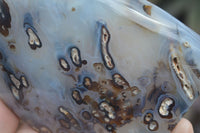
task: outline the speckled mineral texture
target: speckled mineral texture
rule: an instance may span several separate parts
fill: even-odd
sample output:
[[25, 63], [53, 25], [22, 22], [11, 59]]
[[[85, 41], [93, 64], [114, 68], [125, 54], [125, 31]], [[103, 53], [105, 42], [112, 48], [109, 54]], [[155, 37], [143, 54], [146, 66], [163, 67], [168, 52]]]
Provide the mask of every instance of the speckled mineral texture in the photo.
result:
[[200, 37], [188, 28], [165, 12], [148, 2], [143, 0], [50, 0], [0, 0], [0, 82], [1, 86], [0, 91], [0, 96], [5, 102], [19, 117], [41, 133], [102, 133], [109, 132], [148, 133], [152, 132], [157, 133], [169, 133], [175, 126], [179, 120], [192, 104], [198, 96], [200, 72], [200, 63], [198, 60], [200, 56], [199, 45]]

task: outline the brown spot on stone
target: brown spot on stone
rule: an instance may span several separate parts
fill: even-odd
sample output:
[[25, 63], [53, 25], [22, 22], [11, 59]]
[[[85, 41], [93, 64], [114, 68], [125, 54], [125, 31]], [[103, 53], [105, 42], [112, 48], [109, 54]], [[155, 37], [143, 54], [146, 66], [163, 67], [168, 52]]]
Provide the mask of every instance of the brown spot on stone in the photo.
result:
[[146, 5], [145, 6], [144, 4], [143, 9], [147, 14], [151, 16], [151, 12], [152, 6]]
[[83, 81], [83, 85], [87, 88], [91, 87], [92, 83], [92, 81], [89, 77], [85, 77]]
[[36, 115], [43, 116], [43, 113], [41, 109], [39, 108], [41, 107], [36, 107], [35, 106], [34, 111], [38, 114]]
[[[134, 112], [133, 107], [136, 104], [130, 102], [130, 98], [135, 98], [131, 96], [132, 89], [129, 87], [125, 90], [122, 89], [118, 86], [111, 80], [107, 79], [109, 80], [104, 79], [106, 80], [101, 80], [97, 82], [95, 81], [91, 81], [91, 84], [87, 89], [92, 92], [92, 91], [97, 93], [100, 94], [93, 98], [88, 95], [85, 95], [83, 99], [83, 103], [92, 107], [91, 115], [99, 121], [99, 123], [103, 124], [121, 126], [129, 122], [130, 122], [133, 117]], [[122, 99], [125, 98], [118, 94], [124, 93], [122, 92], [126, 92], [127, 98], [124, 102]]]
[[94, 63], [93, 66], [96, 72], [101, 73], [101, 74], [105, 73], [104, 65], [101, 63]]
[[137, 86], [133, 86], [132, 88], [131, 86], [132, 96], [135, 96], [140, 93], [140, 91], [138, 87]]
[[67, 129], [70, 129], [71, 126], [69, 122], [65, 120], [61, 119], [60, 118], [59, 122], [61, 126]]
[[83, 101], [79, 91], [78, 90], [74, 90], [72, 93], [72, 97], [76, 103], [80, 105], [80, 103], [81, 105]]
[[28, 106], [29, 104], [29, 100], [28, 99], [24, 101], [23, 104], [24, 106]]
[[76, 8], [72, 7], [72, 12], [76, 11]]
[[74, 118], [70, 120], [70, 122], [73, 126], [75, 128], [79, 130], [81, 129], [81, 128], [78, 122], [75, 118]]
[[0, 10], [1, 8], [0, 17], [0, 33], [4, 36], [8, 36], [9, 34], [9, 30], [7, 29], [11, 28], [11, 18], [8, 4], [3, 0], [2, 0], [0, 4]]
[[71, 77], [76, 83], [77, 80], [75, 76], [71, 74], [68, 76]]
[[79, 130], [81, 129], [81, 128], [78, 122], [70, 112], [62, 106], [61, 105], [58, 109], [60, 113], [62, 113], [68, 121], [69, 121], [70, 125]]
[[200, 78], [200, 70], [198, 69], [194, 69], [196, 68], [192, 69], [193, 73], [198, 77], [196, 78]]
[[123, 89], [131, 88], [130, 87], [128, 83], [124, 77], [117, 73], [113, 74], [115, 75], [112, 75], [113, 80], [116, 85]]
[[17, 49], [16, 48], [15, 45], [10, 45], [10, 49], [13, 50]]
[[88, 64], [87, 63], [87, 60], [83, 60], [82, 63], [84, 65]]
[[52, 115], [50, 111], [48, 109], [46, 112], [48, 115]]
[[77, 67], [75, 70], [75, 72], [79, 72], [80, 71], [80, 67]]
[[86, 120], [90, 120], [92, 118], [90, 113], [87, 111], [83, 111], [82, 113], [82, 117]]

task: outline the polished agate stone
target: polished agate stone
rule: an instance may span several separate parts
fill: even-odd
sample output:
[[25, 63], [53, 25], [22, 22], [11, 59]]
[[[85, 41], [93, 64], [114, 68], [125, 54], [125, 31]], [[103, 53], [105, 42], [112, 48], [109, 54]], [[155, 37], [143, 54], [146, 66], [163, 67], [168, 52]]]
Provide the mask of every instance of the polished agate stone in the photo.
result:
[[37, 131], [41, 133], [104, 133], [108, 132], [129, 133], [170, 133], [183, 115], [193, 103], [198, 96], [199, 92], [200, 64], [199, 60], [200, 56], [200, 51], [199, 47], [200, 37], [186, 26], [159, 8], [145, 0], [0, 0], [0, 82], [1, 86], [0, 91], [0, 98], [25, 122], [26, 122]]

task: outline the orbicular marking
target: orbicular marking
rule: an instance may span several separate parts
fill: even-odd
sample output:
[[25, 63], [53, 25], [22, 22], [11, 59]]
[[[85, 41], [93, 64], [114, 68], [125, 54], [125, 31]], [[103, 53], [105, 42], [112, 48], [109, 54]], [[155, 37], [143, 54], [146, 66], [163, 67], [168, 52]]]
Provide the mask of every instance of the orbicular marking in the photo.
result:
[[171, 64], [172, 68], [174, 71], [177, 77], [181, 83], [181, 88], [182, 86], [183, 91], [190, 100], [194, 100], [194, 91], [191, 84], [186, 75], [182, 65], [180, 59], [176, 53], [175, 53], [173, 48], [171, 48], [171, 52], [172, 52], [171, 56], [170, 60], [171, 58]]
[[42, 46], [41, 40], [40, 39], [38, 35], [37, 36], [37, 31], [35, 29], [33, 25], [33, 19], [30, 13], [26, 13], [24, 17], [24, 26], [26, 33], [28, 36], [28, 43], [31, 48], [31, 49], [35, 50], [37, 48], [41, 48]]
[[133, 86], [132, 88], [131, 86], [132, 96], [135, 96], [139, 94], [140, 92], [139, 88], [137, 86]]
[[60, 67], [65, 71], [69, 71], [70, 70], [70, 66], [66, 59], [62, 58], [60, 58], [59, 61]]
[[100, 33], [100, 37], [99, 41], [100, 39], [100, 44], [101, 54], [104, 64], [105, 65], [107, 69], [112, 70], [115, 66], [114, 62], [109, 52], [109, 48], [108, 47], [110, 39], [110, 34], [106, 26], [104, 26], [106, 25], [99, 22], [100, 30], [101, 30]]
[[29, 86], [29, 84], [25, 76], [21, 76], [20, 79], [20, 81], [23, 86], [23, 87], [28, 88]]
[[68, 110], [67, 112], [67, 108], [66, 110], [63, 106], [61, 106], [58, 108], [59, 112], [60, 112], [64, 115], [66, 119], [69, 123], [70, 125], [79, 130], [80, 130], [80, 126], [78, 122], [74, 117]]
[[171, 112], [174, 106], [175, 106], [175, 102], [172, 98], [168, 97], [167, 97], [163, 99], [158, 109], [158, 111], [159, 115], [163, 118], [170, 119], [173, 117], [172, 114], [172, 112]]
[[0, 33], [4, 36], [8, 36], [9, 34], [9, 30], [7, 29], [11, 28], [11, 17], [8, 4], [3, 0], [1, 0], [0, 3]]
[[16, 46], [12, 44], [9, 46], [12, 51], [15, 51], [16, 50]]
[[17, 89], [21, 89], [21, 84], [20, 80], [17, 79], [13, 74], [9, 74], [9, 77], [12, 83]]
[[81, 96], [79, 91], [77, 90], [73, 90], [72, 93], [72, 97], [77, 104], [79, 104], [79, 105], [83, 103], [83, 100]]
[[88, 77], [84, 77], [83, 81], [83, 85], [87, 88], [90, 88], [92, 85], [92, 80]]
[[75, 66], [80, 67], [82, 66], [82, 62], [80, 54], [80, 50], [76, 47], [72, 47], [70, 50], [70, 55], [72, 62]]
[[185, 48], [191, 48], [191, 46], [188, 42], [184, 42], [183, 45]]
[[144, 119], [144, 123], [147, 124], [149, 124], [152, 120], [153, 122], [153, 114], [149, 112], [145, 114]]
[[157, 121], [154, 120], [152, 121], [148, 124], [148, 128], [150, 131], [154, 131], [158, 130], [159, 126]]
[[109, 124], [107, 125], [106, 126], [107, 131], [111, 132], [115, 132], [115, 130], [114, 126], [113, 126]]
[[34, 28], [30, 27], [26, 29], [26, 32], [28, 36], [28, 43], [31, 48], [31, 49], [35, 50], [37, 47], [40, 48], [42, 47], [42, 43], [41, 43], [40, 39], [36, 33], [33, 29]]
[[82, 113], [82, 117], [86, 120], [91, 120], [92, 116], [91, 115], [88, 111], [83, 111]]
[[112, 77], [115, 84], [124, 89], [125, 89], [129, 88], [129, 84], [125, 79], [125, 78], [120, 75], [121, 74], [115, 73]]
[[17, 101], [20, 102], [23, 100], [23, 95], [22, 91], [17, 89], [15, 86], [11, 85], [10, 87], [12, 94]]
[[102, 63], [94, 63], [93, 66], [96, 72], [100, 73], [101, 74], [105, 73], [104, 67]]
[[105, 111], [106, 115], [107, 113], [108, 118], [113, 119], [115, 119], [116, 118], [114, 110], [114, 108], [106, 102], [104, 101], [105, 102], [101, 102], [99, 105], [99, 107], [101, 111]]
[[64, 108], [65, 107], [60, 106], [58, 109], [60, 113], [61, 112], [67, 119], [72, 119], [73, 117], [71, 113]]

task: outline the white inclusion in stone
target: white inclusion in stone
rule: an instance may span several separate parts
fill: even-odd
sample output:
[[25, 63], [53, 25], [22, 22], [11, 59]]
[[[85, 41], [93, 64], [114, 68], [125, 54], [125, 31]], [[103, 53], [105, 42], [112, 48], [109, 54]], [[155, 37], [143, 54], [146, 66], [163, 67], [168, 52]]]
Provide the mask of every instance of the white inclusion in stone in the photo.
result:
[[20, 77], [22, 85], [26, 88], [28, 87], [28, 82], [24, 76], [21, 76], [21, 79]]
[[162, 102], [159, 108], [159, 112], [161, 116], [165, 117], [169, 116], [170, 111], [169, 113], [170, 110], [171, 112], [170, 107], [171, 106], [174, 104], [174, 101], [170, 98], [165, 98]]
[[27, 30], [29, 37], [29, 44], [32, 45], [37, 45], [39, 48], [41, 45], [41, 44], [38, 37], [31, 28], [28, 28]]
[[14, 86], [11, 85], [11, 91], [16, 100], [20, 101], [20, 93], [18, 89]]
[[150, 122], [148, 126], [148, 128], [150, 131], [154, 131], [158, 129], [158, 123], [154, 120]]
[[20, 81], [12, 74], [9, 75], [11, 82], [12, 80], [13, 85], [16, 86], [17, 89], [20, 89], [20, 85], [21, 85]]
[[59, 63], [63, 70], [65, 71], [69, 71], [70, 69], [70, 67], [68, 63], [65, 59], [61, 58], [60, 60], [59, 58]]
[[70, 51], [71, 55], [71, 58], [74, 65], [80, 67], [81, 66], [81, 62], [80, 51], [79, 52], [78, 48], [74, 47], [72, 48], [71, 49], [71, 53]]
[[108, 48], [109, 43], [110, 39], [110, 34], [108, 30], [105, 25], [101, 24], [101, 22], [97, 23], [100, 25], [101, 29], [101, 45], [100, 43], [101, 47], [101, 52], [103, 60], [105, 63], [104, 63], [107, 68], [111, 70], [115, 67], [114, 66], [113, 60], [109, 53]]

